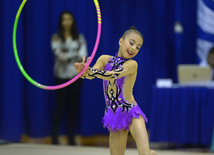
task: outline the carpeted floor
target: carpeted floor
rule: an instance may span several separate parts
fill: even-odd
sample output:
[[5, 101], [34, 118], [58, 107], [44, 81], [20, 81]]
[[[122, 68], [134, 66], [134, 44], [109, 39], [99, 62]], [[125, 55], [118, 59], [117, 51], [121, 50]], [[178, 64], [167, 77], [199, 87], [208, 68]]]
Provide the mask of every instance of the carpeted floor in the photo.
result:
[[[92, 147], [84, 146], [71, 146], [63, 145], [57, 146], [45, 144], [41, 145], [42, 144], [9, 144], [5, 145], [0, 145], [0, 155], [109, 155], [109, 151], [108, 147], [100, 147], [90, 146]], [[158, 155], [214, 155], [214, 154], [210, 153], [203, 153], [188, 151], [169, 151], [157, 150]], [[137, 149], [132, 148], [128, 148], [126, 151], [126, 155], [138, 155]]]

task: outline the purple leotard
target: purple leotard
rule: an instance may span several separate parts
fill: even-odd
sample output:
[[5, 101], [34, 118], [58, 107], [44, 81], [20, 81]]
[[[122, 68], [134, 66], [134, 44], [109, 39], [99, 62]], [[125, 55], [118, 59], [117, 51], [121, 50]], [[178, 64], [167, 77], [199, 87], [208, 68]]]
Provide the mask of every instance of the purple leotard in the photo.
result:
[[[125, 98], [124, 91], [124, 85], [126, 81], [126, 76], [124, 76], [120, 78], [117, 78], [111, 82], [107, 80], [103, 80], [104, 91], [104, 95], [106, 103], [105, 114], [102, 120], [103, 126], [108, 128], [109, 132], [111, 128], [112, 132], [113, 131], [124, 129], [128, 130], [133, 118], [139, 118], [141, 115], [147, 123], [147, 119], [145, 115], [141, 110], [139, 106], [136, 103], [135, 105], [127, 102]], [[128, 60], [121, 57], [118, 57], [116, 53], [116, 56], [112, 56], [109, 60], [104, 69], [106, 71], [114, 71], [119, 73], [120, 72], [122, 68], [121, 66]]]

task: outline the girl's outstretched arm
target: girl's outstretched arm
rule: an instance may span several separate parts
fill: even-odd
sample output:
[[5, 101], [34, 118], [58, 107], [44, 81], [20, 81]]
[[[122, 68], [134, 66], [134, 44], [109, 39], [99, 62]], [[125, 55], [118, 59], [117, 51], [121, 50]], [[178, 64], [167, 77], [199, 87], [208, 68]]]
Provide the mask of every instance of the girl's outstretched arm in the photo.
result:
[[[99, 57], [95, 64], [92, 68], [100, 70], [104, 70], [104, 67], [105, 65], [108, 61], [110, 57], [111, 56], [105, 55], [103, 55]], [[85, 62], [85, 57], [83, 57], [83, 59], [81, 63], [77, 62], [76, 61], [75, 66], [76, 70], [78, 73], [82, 71], [88, 61], [90, 57], [86, 59], [88, 60]], [[85, 72], [80, 76], [83, 78], [92, 79], [96, 78], [92, 76], [87, 76], [89, 71], [90, 67], [88, 67]]]
[[137, 66], [138, 68], [137, 62], [133, 60], [129, 60], [124, 63], [123, 65], [116, 69], [111, 71], [105, 71], [104, 68], [105, 65], [108, 61], [110, 57], [110, 56], [103, 55], [98, 59], [96, 63], [92, 68], [88, 68], [87, 73], [83, 75], [84, 77], [89, 79], [94, 78], [101, 78], [99, 79], [107, 80], [116, 79], [127, 75], [133, 73], [137, 71]]

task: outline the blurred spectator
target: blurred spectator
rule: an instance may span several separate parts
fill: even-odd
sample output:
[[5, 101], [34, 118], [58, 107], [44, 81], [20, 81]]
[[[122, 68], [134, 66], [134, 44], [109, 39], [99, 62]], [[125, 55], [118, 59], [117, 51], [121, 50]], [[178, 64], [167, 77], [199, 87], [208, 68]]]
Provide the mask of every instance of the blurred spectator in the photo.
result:
[[[54, 67], [55, 83], [57, 86], [68, 81], [77, 75], [77, 73], [74, 66], [74, 62], [81, 61], [83, 56], [87, 57], [87, 47], [85, 39], [83, 35], [78, 33], [76, 22], [72, 13], [68, 11], [65, 11], [61, 13], [59, 20], [58, 32], [52, 36], [51, 41], [51, 47], [54, 55], [55, 61]], [[74, 130], [76, 121], [77, 121], [80, 104], [80, 96], [82, 83], [82, 79], [79, 79], [67, 87], [57, 90], [56, 91], [56, 102], [53, 117], [52, 136], [52, 140], [53, 144], [59, 144], [58, 140], [58, 136], [63, 113], [66, 112], [67, 121], [67, 130], [69, 142], [69, 145], [75, 145], [74, 136]]]

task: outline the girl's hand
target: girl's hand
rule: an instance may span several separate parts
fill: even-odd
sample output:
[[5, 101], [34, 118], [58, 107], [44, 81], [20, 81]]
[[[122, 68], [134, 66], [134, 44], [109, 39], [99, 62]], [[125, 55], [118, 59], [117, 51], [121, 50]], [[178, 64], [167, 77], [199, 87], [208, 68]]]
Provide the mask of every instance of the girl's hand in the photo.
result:
[[75, 66], [76, 70], [78, 73], [82, 71], [88, 61], [90, 57], [88, 57], [86, 63], [85, 61], [85, 57], [83, 57], [83, 59], [81, 63], [77, 62], [76, 61]]

